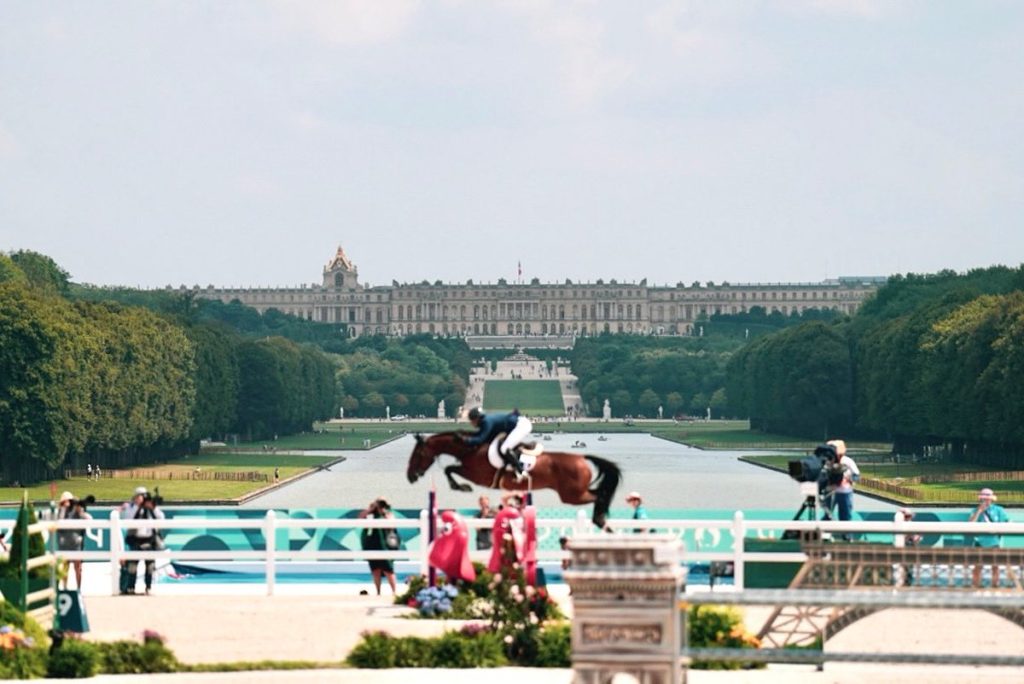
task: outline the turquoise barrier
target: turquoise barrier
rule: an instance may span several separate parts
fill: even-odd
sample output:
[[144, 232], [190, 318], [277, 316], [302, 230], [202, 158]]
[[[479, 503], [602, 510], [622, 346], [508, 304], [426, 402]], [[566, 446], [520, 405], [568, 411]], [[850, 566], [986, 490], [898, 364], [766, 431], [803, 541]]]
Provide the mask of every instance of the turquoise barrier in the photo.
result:
[[[196, 551], [263, 551], [266, 547], [262, 529], [209, 529], [201, 524], [204, 519], [229, 520], [263, 520], [267, 509], [248, 509], [229, 507], [185, 508], [168, 507], [163, 509], [167, 518], [179, 521], [196, 520], [196, 524], [167, 531], [165, 541], [170, 549]], [[289, 551], [344, 550], [360, 550], [360, 528], [328, 529], [298, 528], [277, 530], [276, 549]], [[733, 538], [731, 529], [689, 526], [680, 535], [688, 549], [709, 552], [726, 552], [732, 550]], [[578, 507], [539, 508], [537, 517], [542, 520], [565, 520], [564, 527], [539, 529], [538, 547], [542, 550], [558, 550], [558, 536], [570, 533], [576, 522]], [[657, 520], [733, 520], [734, 510], [681, 509], [648, 510], [649, 518]], [[297, 519], [358, 519], [359, 508], [320, 508], [316, 509], [274, 509], [278, 518]], [[792, 517], [792, 511], [762, 510], [743, 510], [746, 520], [779, 520], [779, 527], [768, 532], [748, 531], [748, 537], [779, 538], [786, 527], [785, 522]], [[945, 509], [936, 511], [915, 511], [914, 522], [965, 522], [969, 512]], [[923, 546], [963, 546], [972, 544], [971, 535], [925, 535]], [[89, 530], [86, 536], [86, 551], [109, 549], [109, 540], [105, 530]], [[421, 544], [419, 529], [400, 529], [404, 548], [417, 551]], [[855, 519], [876, 522], [893, 522], [893, 511], [855, 513]], [[420, 509], [394, 509], [396, 518], [419, 520]], [[1024, 548], [1024, 536], [1003, 536], [1003, 547]], [[866, 534], [859, 537], [867, 541], [891, 542], [892, 535]], [[612, 509], [612, 519], [625, 520], [631, 517], [631, 509]], [[108, 519], [112, 509], [96, 508], [90, 511], [95, 518]], [[17, 513], [15, 509], [0, 510], [0, 520], [13, 521]], [[460, 513], [466, 517], [474, 517], [475, 509], [461, 509]]]

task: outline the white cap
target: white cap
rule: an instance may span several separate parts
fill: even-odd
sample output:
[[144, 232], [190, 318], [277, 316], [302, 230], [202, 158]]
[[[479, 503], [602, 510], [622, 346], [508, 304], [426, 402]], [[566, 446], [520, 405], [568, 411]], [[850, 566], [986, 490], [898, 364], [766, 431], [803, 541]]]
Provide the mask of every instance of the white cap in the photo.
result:
[[134, 490], [134, 494], [137, 495], [145, 495], [149, 492], [145, 486], [139, 486]]
[[637, 491], [632, 491], [627, 494], [625, 501], [629, 502], [635, 500], [642, 501], [642, 497], [640, 495]]
[[74, 500], [74, 495], [69, 491], [64, 491], [61, 495], [59, 500], [61, 504], [66, 501]]

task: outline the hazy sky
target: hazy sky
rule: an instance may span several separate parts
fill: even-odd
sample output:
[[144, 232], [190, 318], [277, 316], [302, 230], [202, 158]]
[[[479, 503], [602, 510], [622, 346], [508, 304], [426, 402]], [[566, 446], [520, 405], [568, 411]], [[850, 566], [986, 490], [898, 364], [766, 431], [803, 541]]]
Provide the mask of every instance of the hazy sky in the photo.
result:
[[70, 2], [0, 0], [0, 250], [31, 249], [51, 255], [80, 282], [138, 285], [287, 285], [314, 281], [340, 243], [358, 266], [363, 282], [515, 278], [521, 260], [524, 279], [691, 281], [795, 281], [1024, 262], [1024, 3], [1012, 1], [787, 0], [606, 2], [445, 0]]

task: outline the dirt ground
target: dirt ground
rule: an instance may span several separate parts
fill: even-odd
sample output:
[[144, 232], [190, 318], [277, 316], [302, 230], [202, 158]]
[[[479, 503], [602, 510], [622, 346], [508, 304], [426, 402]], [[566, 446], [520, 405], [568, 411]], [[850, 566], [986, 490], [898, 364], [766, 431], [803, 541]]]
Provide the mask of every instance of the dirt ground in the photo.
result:
[[[341, 661], [357, 641], [362, 630], [381, 630], [397, 635], [433, 635], [462, 623], [402, 618], [406, 610], [392, 605], [387, 597], [346, 595], [326, 596], [280, 595], [271, 597], [256, 595], [158, 595], [129, 597], [88, 596], [87, 603], [91, 639], [138, 638], [144, 629], [153, 629], [165, 636], [169, 645], [183, 662], [192, 663], [271, 660]], [[840, 632], [827, 644], [827, 650], [870, 652], [967, 653], [1024, 654], [1024, 629], [983, 611], [890, 610], [863, 619]], [[891, 682], [930, 682], [1005, 684], [1024, 682], [1023, 668], [994, 668], [828, 664], [822, 673], [809, 666], [773, 666], [767, 670], [729, 673], [691, 672], [688, 681], [764, 684], [798, 683], [887, 684]], [[333, 677], [325, 673], [280, 673], [285, 681], [393, 681], [383, 672], [353, 680], [333, 670]], [[766, 609], [750, 609], [746, 614], [748, 627], [755, 632], [765, 620]], [[570, 671], [546, 671], [543, 682], [571, 682]], [[423, 681], [459, 681], [438, 671]], [[186, 681], [252, 681], [229, 678], [197, 678]]]

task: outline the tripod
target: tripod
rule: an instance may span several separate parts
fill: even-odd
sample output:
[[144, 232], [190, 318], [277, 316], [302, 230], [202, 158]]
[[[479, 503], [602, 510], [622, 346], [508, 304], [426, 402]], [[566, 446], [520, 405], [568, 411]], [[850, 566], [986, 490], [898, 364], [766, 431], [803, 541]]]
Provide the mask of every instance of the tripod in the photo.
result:
[[[830, 493], [823, 496], [819, 495], [819, 486], [817, 482], [801, 482], [800, 487], [801, 492], [805, 497], [793, 520], [798, 521], [806, 516], [806, 520], [811, 521], [817, 520], [817, 511], [819, 503], [819, 496], [823, 513], [821, 519], [832, 520], [830, 501], [826, 503], [825, 499], [831, 497]], [[787, 540], [800, 539], [807, 541], [812, 538], [817, 539], [819, 535], [818, 531], [803, 532], [796, 530], [787, 530], [782, 534], [782, 539]]]

